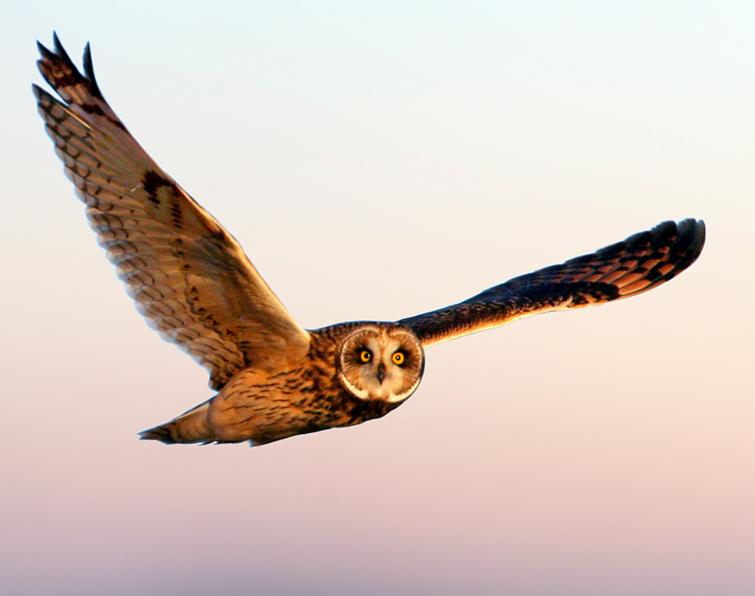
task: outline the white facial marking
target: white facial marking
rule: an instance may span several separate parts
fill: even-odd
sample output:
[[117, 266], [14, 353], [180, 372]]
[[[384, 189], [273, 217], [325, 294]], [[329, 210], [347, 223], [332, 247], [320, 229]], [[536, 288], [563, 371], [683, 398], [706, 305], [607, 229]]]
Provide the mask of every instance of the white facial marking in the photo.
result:
[[360, 389], [354, 386], [346, 377], [343, 373], [339, 373], [339, 377], [341, 381], [346, 387], [350, 392], [360, 399], [367, 400], [369, 399], [369, 392], [365, 389]]
[[416, 390], [421, 380], [419, 376], [415, 383], [406, 391], [402, 393], [398, 394], [393, 394], [389, 396], [388, 401], [392, 403], [396, 403], [404, 400], [411, 396]]
[[[344, 388], [359, 399], [398, 403], [408, 398], [417, 388], [421, 379], [423, 356], [422, 349], [417, 340], [409, 333], [387, 328], [373, 327], [355, 332], [344, 343], [342, 347], [339, 379]], [[394, 359], [394, 355], [399, 351], [403, 353], [403, 360], [398, 364]], [[372, 356], [365, 362], [361, 354], [367, 349]]]

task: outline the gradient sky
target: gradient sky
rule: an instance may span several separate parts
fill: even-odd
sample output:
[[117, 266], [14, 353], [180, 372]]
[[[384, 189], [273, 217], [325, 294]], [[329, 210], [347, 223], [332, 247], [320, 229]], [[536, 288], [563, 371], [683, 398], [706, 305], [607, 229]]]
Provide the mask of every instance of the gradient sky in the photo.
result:
[[[334, 595], [743, 596], [755, 594], [755, 234], [755, 39], [753, 2], [211, 2], [201, 10], [176, 2], [70, 2], [13, 1], [3, 18], [3, 124], [2, 357], [4, 414], [0, 419], [0, 592], [5, 595]], [[389, 417], [357, 427], [317, 433], [266, 446], [169, 447], [136, 439], [136, 431], [170, 418], [211, 395], [204, 370], [145, 326], [97, 244], [34, 109], [29, 83], [37, 81], [35, 39], [48, 43], [54, 28], [75, 58], [90, 39], [100, 86], [115, 109], [151, 155], [233, 233], [292, 313], [308, 328], [348, 319], [396, 319], [462, 299], [507, 278], [599, 248], [666, 219], [704, 218], [709, 240], [700, 260], [679, 278], [641, 297], [593, 309], [537, 317], [429, 349], [425, 381], [415, 396]]]

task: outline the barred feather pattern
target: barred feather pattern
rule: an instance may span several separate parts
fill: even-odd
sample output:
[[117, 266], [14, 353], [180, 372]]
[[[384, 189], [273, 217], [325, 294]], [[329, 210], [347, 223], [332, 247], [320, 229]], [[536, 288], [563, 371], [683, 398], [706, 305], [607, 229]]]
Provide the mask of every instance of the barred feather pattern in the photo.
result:
[[210, 386], [219, 390], [238, 370], [250, 365], [273, 367], [282, 360], [297, 359], [308, 350], [309, 336], [291, 317], [255, 269], [235, 239], [149, 157], [106, 102], [95, 79], [89, 46], [84, 50], [84, 74], [77, 69], [55, 35], [53, 52], [39, 43], [39, 71], [63, 101], [34, 85], [39, 113], [80, 199], [85, 203], [88, 220], [142, 314], [165, 339], [176, 343], [210, 371]]
[[550, 311], [582, 307], [637, 295], [668, 281], [691, 265], [702, 251], [705, 239], [705, 227], [703, 221], [688, 219], [677, 223], [670, 221], [663, 222], [651, 230], [632, 235], [624, 241], [608, 246], [593, 253], [571, 259], [562, 264], [548, 267], [514, 278], [455, 305], [401, 320], [399, 323], [412, 329], [425, 346], [501, 325], [521, 317]]

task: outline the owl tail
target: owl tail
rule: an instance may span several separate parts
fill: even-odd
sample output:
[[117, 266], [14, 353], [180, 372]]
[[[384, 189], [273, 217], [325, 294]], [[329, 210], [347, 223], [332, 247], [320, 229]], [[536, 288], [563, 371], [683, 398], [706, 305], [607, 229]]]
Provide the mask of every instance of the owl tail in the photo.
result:
[[141, 440], [157, 440], [167, 444], [182, 443], [208, 443], [214, 441], [215, 439], [207, 424], [207, 416], [211, 399], [189, 410], [181, 415], [166, 423], [140, 432], [139, 435]]

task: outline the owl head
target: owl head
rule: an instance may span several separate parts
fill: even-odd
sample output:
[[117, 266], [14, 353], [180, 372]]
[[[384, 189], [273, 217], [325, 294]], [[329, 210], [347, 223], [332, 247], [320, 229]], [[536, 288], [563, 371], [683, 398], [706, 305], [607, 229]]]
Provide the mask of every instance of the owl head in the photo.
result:
[[407, 329], [391, 325], [382, 326], [369, 324], [358, 329], [346, 337], [341, 346], [338, 358], [338, 377], [344, 388], [360, 400], [378, 400], [393, 403], [399, 403], [411, 396], [418, 387], [424, 368], [424, 354], [420, 343], [415, 335]]

